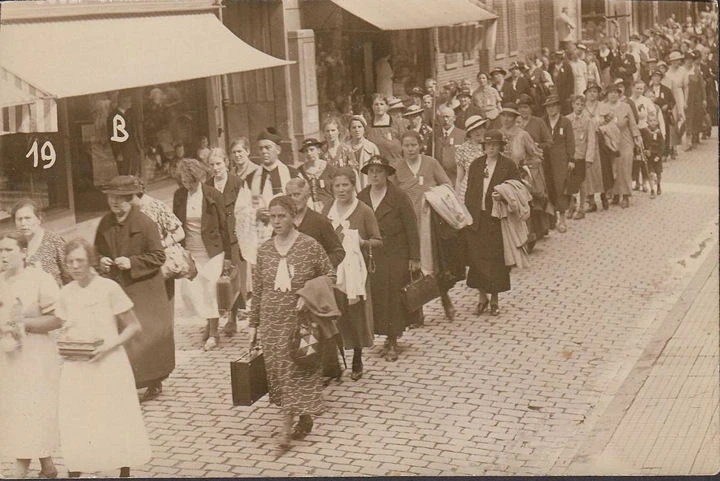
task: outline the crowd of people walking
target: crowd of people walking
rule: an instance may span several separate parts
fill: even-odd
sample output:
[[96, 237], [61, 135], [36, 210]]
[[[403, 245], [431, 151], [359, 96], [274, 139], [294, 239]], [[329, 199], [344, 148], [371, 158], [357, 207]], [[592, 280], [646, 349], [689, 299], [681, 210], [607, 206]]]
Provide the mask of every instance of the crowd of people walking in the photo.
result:
[[[121, 477], [150, 459], [150, 447], [139, 404], [162, 396], [162, 384], [175, 368], [173, 320], [176, 297], [188, 313], [204, 322], [203, 350], [221, 348], [221, 337], [236, 334], [238, 316], [247, 315], [250, 345], [263, 345], [271, 402], [283, 409], [282, 447], [309, 434], [314, 417], [323, 412], [322, 388], [342, 376], [337, 346], [353, 352], [350, 379], [359, 382], [375, 335], [386, 336], [378, 355], [391, 363], [403, 356], [397, 341], [406, 330], [424, 326], [423, 307], [409, 304], [405, 290], [418, 279], [432, 278], [448, 323], [456, 317], [451, 288], [460, 280], [479, 292], [474, 315], [502, 316], [500, 294], [511, 290], [511, 268], [526, 267], [532, 248], [553, 230], [560, 234], [581, 227], [586, 214], [631, 206], [632, 195], [661, 196], [663, 163], [676, 160], [678, 146], [692, 151], [717, 126], [717, 18], [704, 16], [701, 23], [680, 25], [672, 19], [623, 43], [608, 37], [594, 47], [569, 43], [551, 55], [546, 50], [508, 67], [478, 73], [475, 91], [468, 80], [438, 89], [435, 80], [410, 88], [407, 100], [373, 94], [367, 113], [323, 120], [323, 139], [307, 138], [299, 148], [302, 160], [296, 168], [280, 161], [282, 139], [270, 126], [253, 139], [241, 138], [231, 142], [229, 152], [204, 145], [202, 159], [180, 159], [176, 171], [178, 185], [170, 206], [147, 195], [141, 178], [120, 174], [104, 190], [110, 211], [100, 220], [93, 243], [78, 238], [69, 241], [43, 228], [41, 211], [31, 199], [20, 200], [13, 211], [17, 232], [0, 235], [0, 454], [17, 459], [17, 476], [26, 477], [32, 459], [39, 459], [42, 477], [58, 476], [51, 456], [60, 445], [70, 476], [119, 468]], [[299, 324], [317, 318], [322, 354], [310, 367], [297, 361], [291, 343]], [[66, 339], [99, 341], [86, 360], [67, 357], [60, 363], [54, 330]], [[232, 272], [237, 295], [228, 306], [221, 306], [216, 287], [221, 276]]]

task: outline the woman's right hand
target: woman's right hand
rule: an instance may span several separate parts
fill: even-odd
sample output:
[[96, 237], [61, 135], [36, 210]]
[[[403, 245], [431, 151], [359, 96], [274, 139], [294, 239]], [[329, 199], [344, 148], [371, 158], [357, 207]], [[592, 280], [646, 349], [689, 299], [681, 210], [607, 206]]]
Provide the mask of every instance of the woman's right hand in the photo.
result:
[[102, 257], [99, 262], [101, 268], [102, 268], [103, 272], [108, 272], [110, 269], [113, 264], [114, 266], [114, 261], [108, 257]]

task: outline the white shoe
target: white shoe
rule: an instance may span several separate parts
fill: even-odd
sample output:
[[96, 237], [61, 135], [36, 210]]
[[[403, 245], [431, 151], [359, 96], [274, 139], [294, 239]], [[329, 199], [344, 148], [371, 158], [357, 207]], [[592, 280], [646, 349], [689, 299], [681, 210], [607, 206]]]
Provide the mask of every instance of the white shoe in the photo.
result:
[[215, 338], [216, 337], [209, 337], [205, 343], [202, 350], [207, 351], [214, 350], [217, 346], [217, 342]]

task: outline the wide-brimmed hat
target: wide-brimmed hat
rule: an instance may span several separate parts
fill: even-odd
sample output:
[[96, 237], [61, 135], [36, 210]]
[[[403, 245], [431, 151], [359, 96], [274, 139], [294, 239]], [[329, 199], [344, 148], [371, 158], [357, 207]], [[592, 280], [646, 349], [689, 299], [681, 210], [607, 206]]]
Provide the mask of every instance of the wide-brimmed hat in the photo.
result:
[[142, 193], [144, 190], [142, 183], [138, 177], [130, 175], [120, 175], [115, 177], [107, 184], [101, 188], [102, 193], [108, 195], [132, 195]]
[[522, 105], [531, 106], [534, 104], [533, 98], [528, 94], [523, 93], [519, 95], [516, 102], [518, 107]]
[[390, 165], [388, 160], [378, 155], [373, 155], [361, 169], [362, 173], [367, 175], [370, 167], [375, 166], [379, 166], [384, 168], [389, 175], [395, 175], [396, 169]]
[[486, 132], [484, 137], [480, 143], [482, 144], [493, 143], [497, 143], [506, 144], [507, 142], [502, 133], [502, 132], [496, 129], [493, 129]]
[[546, 99], [543, 104], [543, 107], [545, 107], [556, 104], [560, 104], [561, 102], [560, 98], [556, 95], [554, 94], [550, 94]]
[[561, 49], [560, 50], [556, 50], [554, 53], [554, 55], [561, 57], [565, 56], [565, 51]]
[[501, 73], [504, 77], [507, 73], [507, 71], [499, 67], [496, 67], [491, 70], [490, 69], [489, 75], [492, 76], [496, 73]]
[[501, 112], [500, 111], [501, 114], [508, 113], [518, 116], [520, 115], [519, 111], [517, 109], [517, 105], [514, 103], [506, 103], [508, 104], [503, 104]]
[[422, 114], [424, 110], [422, 107], [415, 105], [411, 105], [413, 106], [408, 107], [404, 113], [401, 115], [405, 118], [413, 117], [413, 116]]
[[624, 80], [620, 78], [616, 78], [613, 82], [613, 85], [620, 86], [618, 85], [623, 85], [624, 87]]
[[471, 132], [471, 131], [483, 126], [484, 124], [488, 122], [488, 119], [482, 117], [478, 115], [473, 115], [467, 118], [464, 125], [466, 134]]
[[580, 50], [587, 51], [587, 47], [586, 45], [582, 43], [579, 43], [578, 42], [577, 47]]
[[299, 152], [305, 152], [308, 148], [312, 146], [320, 148], [324, 145], [324, 142], [320, 141], [315, 138], [308, 138], [303, 141], [301, 146], [299, 150]]
[[391, 97], [387, 99], [388, 111], [401, 110], [405, 108], [402, 100], [396, 97]]
[[684, 57], [681, 51], [673, 50], [668, 56], [668, 62], [671, 62], [679, 60], [683, 60]]
[[599, 92], [603, 91], [602, 90], [601, 86], [596, 82], [592, 80], [588, 82], [583, 94], [585, 94], [590, 90], [596, 90]]

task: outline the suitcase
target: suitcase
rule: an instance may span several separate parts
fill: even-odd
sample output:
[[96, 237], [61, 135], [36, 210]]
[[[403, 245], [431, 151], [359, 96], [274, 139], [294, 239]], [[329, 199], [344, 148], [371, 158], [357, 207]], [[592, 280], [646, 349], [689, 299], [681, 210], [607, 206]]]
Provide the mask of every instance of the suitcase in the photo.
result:
[[225, 273], [218, 279], [216, 286], [218, 310], [222, 313], [230, 311], [240, 294], [240, 290], [238, 288], [239, 269], [233, 268], [229, 275]]
[[232, 397], [233, 405], [250, 406], [268, 392], [268, 387], [263, 352], [259, 349], [254, 349], [246, 353], [239, 359], [230, 363], [231, 373], [231, 377]]

